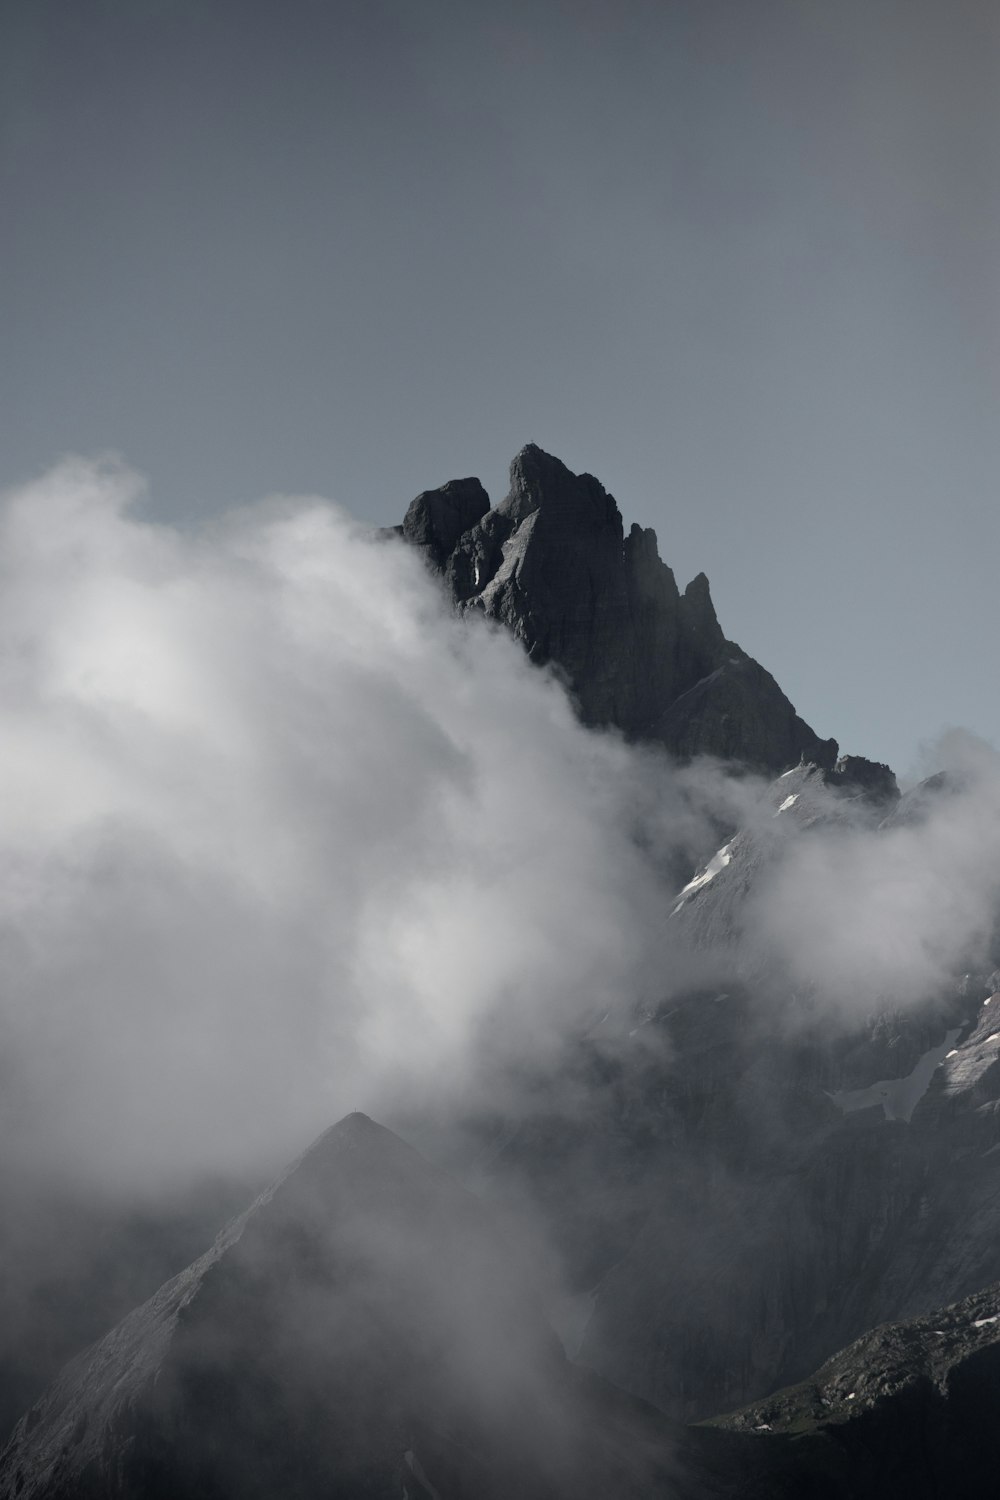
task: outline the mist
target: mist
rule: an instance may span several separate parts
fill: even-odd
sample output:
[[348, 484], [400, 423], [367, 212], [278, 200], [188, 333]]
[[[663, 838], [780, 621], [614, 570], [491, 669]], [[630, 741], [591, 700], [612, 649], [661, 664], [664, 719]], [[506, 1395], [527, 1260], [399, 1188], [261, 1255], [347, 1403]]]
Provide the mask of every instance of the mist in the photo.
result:
[[878, 820], [860, 802], [844, 803], [828, 796], [816, 826], [787, 842], [750, 894], [743, 922], [759, 962], [770, 966], [773, 980], [814, 996], [823, 1011], [855, 1024], [881, 1009], [912, 1010], [942, 994], [966, 970], [988, 975], [1000, 960], [996, 941], [1000, 894], [1000, 756], [989, 744], [966, 731], [952, 730], [922, 754], [933, 775], [927, 784], [911, 787], [897, 807]]
[[[155, 520], [143, 478], [112, 457], [69, 460], [0, 498], [0, 752], [6, 814], [0, 833], [0, 1178], [6, 1199], [0, 1423], [11, 1423], [62, 1361], [194, 1258], [261, 1185], [335, 1121], [358, 1109], [408, 1136], [483, 1196], [573, 1354], [617, 1378], [617, 1320], [636, 1264], [658, 1266], [643, 1328], [673, 1306], [698, 1308], [699, 1336], [731, 1339], [726, 1310], [699, 1278], [723, 1245], [778, 1212], [743, 1158], [744, 1133], [717, 1112], [733, 1076], [765, 1156], [795, 1129], [801, 1090], [777, 1091], [768, 1064], [788, 1026], [841, 1035], [845, 1059], [879, 1014], [911, 1012], [917, 1021], [899, 1055], [902, 1072], [957, 1019], [940, 1004], [964, 972], [996, 967], [995, 916], [1000, 900], [1000, 756], [961, 730], [925, 751], [926, 770], [946, 773], [882, 803], [805, 765], [771, 783], [706, 758], [681, 766], [659, 751], [581, 726], [564, 679], [530, 663], [519, 642], [477, 615], [456, 615], [417, 551], [362, 528], [327, 498], [272, 496], [185, 531]], [[870, 1078], [808, 1072], [813, 1128], [827, 1130], [835, 1081], [864, 1092]], [[680, 1402], [666, 1367], [656, 1400]], [[704, 1139], [689, 1123], [705, 1107]]]
[[441, 1102], [461, 1094], [488, 1055], [498, 1077], [507, 1055], [546, 1060], [564, 1037], [613, 1007], [655, 1004], [671, 969], [665, 915], [679, 868], [691, 868], [713, 838], [713, 818], [739, 819], [758, 789], [720, 770], [677, 773], [664, 759], [579, 727], [564, 689], [499, 632], [451, 617], [423, 566], [400, 545], [376, 542], [327, 501], [273, 498], [184, 535], [145, 517], [143, 481], [120, 462], [68, 459], [39, 480], [5, 495], [0, 516], [0, 633], [4, 642], [0, 766], [6, 793], [0, 896], [5, 1081], [1, 1151], [8, 1165], [127, 1191], [156, 1189], [203, 1173], [271, 1170], [351, 1107], [383, 1113], [411, 1090]]
[[445, 1110], [474, 1092], [479, 1106], [511, 1107], [511, 1099], [483, 1096], [518, 1058], [545, 1067], [608, 1011], [649, 1013], [676, 988], [733, 961], [727, 945], [695, 951], [670, 915], [679, 885], [711, 854], [720, 827], [789, 831], [758, 875], [739, 934], [787, 985], [807, 988], [850, 1023], [887, 997], [899, 1006], [923, 1001], [957, 967], [988, 958], [1000, 863], [1000, 762], [990, 747], [955, 734], [937, 755], [954, 766], [950, 794], [883, 827], [819, 787], [822, 817], [777, 820], [761, 783], [708, 762], [678, 769], [662, 756], [579, 726], [564, 687], [501, 632], [451, 615], [423, 564], [399, 544], [377, 541], [327, 500], [273, 497], [186, 533], [149, 520], [143, 480], [119, 461], [67, 459], [34, 483], [6, 493], [0, 513], [0, 765], [8, 809], [2, 833], [3, 1159], [8, 1169], [149, 1192], [210, 1173], [271, 1171], [332, 1120], [355, 1106], [380, 1116], [415, 1098]]

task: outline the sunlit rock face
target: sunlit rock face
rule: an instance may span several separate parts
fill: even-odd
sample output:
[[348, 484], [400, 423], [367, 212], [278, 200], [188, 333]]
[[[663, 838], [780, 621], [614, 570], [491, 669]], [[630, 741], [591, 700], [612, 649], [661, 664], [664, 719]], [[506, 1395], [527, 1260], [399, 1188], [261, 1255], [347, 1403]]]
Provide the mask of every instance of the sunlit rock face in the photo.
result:
[[655, 532], [634, 525], [626, 536], [617, 503], [591, 474], [574, 475], [557, 459], [529, 444], [512, 460], [509, 495], [491, 510], [477, 480], [460, 480], [422, 494], [411, 504], [400, 532], [441, 574], [459, 609], [480, 612], [508, 628], [536, 663], [553, 665], [564, 675], [586, 724], [617, 727], [629, 737], [657, 742], [683, 758], [708, 753], [773, 773], [804, 759], [831, 767], [838, 753], [835, 741], [821, 741], [799, 717], [772, 677], [721, 632], [704, 573], [680, 592], [670, 568], [659, 558]]

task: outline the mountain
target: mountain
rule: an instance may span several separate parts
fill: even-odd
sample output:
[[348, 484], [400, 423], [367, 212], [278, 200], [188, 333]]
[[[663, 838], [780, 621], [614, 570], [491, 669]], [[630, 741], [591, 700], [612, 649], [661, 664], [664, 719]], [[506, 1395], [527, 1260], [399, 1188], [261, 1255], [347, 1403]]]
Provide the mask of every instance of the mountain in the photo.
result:
[[442, 578], [459, 611], [481, 613], [511, 630], [535, 663], [552, 665], [564, 675], [586, 725], [617, 727], [630, 738], [658, 743], [682, 758], [706, 753], [774, 773], [804, 759], [831, 769], [837, 757], [837, 741], [820, 739], [798, 715], [769, 673], [722, 634], [704, 573], [679, 592], [672, 570], [659, 559], [655, 532], [633, 525], [626, 537], [617, 503], [591, 474], [574, 475], [556, 458], [529, 444], [511, 461], [509, 494], [494, 509], [478, 479], [456, 480], [416, 496], [396, 532], [421, 552]]
[[877, 1328], [837, 1354], [807, 1380], [712, 1425], [723, 1430], [755, 1434], [760, 1450], [747, 1452], [742, 1500], [795, 1500], [806, 1493], [817, 1500], [881, 1500], [888, 1495], [906, 1496], [908, 1500], [977, 1500], [996, 1492], [1000, 1455], [1000, 1435], [995, 1418], [1000, 1392], [1000, 1286], [993, 1287], [924, 1318]]
[[[761, 894], [798, 851], [919, 834], [970, 789], [941, 774], [900, 796], [892, 771], [817, 739], [765, 671], [722, 635], [703, 576], [680, 594], [650, 532], [624, 533], [618, 508], [597, 481], [530, 446], [513, 460], [509, 495], [495, 508], [474, 478], [419, 494], [396, 533], [422, 554], [458, 613], [490, 618], [569, 684], [582, 720], [686, 757], [707, 752], [774, 777], [743, 825], [682, 879], [662, 915], [672, 967], [642, 1009], [606, 998], [549, 1063], [525, 1056], [505, 1084], [506, 1114], [472, 1104], [440, 1125], [433, 1100], [395, 1126], [424, 1144], [437, 1166], [361, 1114], [340, 1121], [218, 1237], [214, 1246], [68, 1366], [20, 1423], [0, 1467], [0, 1497], [55, 1500], [385, 1496], [449, 1500], [671, 1495], [676, 1500], [864, 1500], [877, 1494], [961, 1497], [989, 1493], [996, 1458], [991, 1421], [1000, 1364], [1000, 949], [960, 962], [920, 1004], [885, 964], [841, 1014], [821, 1002], [819, 979], [789, 972], [755, 920]], [[123, 1310], [119, 1277], [94, 1272], [62, 1295], [75, 1336]], [[16, 1388], [37, 1390], [55, 1355], [47, 1349]]]
[[1000, 1386], [1000, 1289], [992, 1289], [928, 1319], [868, 1334], [800, 1385], [699, 1429], [684, 1429], [567, 1361], [542, 1316], [528, 1276], [483, 1205], [388, 1131], [356, 1112], [327, 1132], [219, 1236], [212, 1248], [70, 1365], [19, 1424], [0, 1462], [0, 1497], [11, 1500], [174, 1500], [183, 1495], [228, 1499], [355, 1500], [361, 1496], [434, 1500], [566, 1500], [668, 1496], [675, 1500], [787, 1500], [807, 1493], [821, 1500], [865, 1500], [890, 1493], [961, 1500], [988, 1492], [1000, 1448], [991, 1414]]
[[179, 1496], [345, 1500], [360, 1496], [464, 1498], [636, 1495], [661, 1487], [672, 1465], [667, 1424], [622, 1398], [605, 1399], [599, 1383], [573, 1371], [542, 1314], [524, 1269], [482, 1204], [390, 1132], [355, 1112], [325, 1134], [218, 1237], [213, 1247], [70, 1365], [18, 1426], [0, 1465], [0, 1495], [27, 1500], [78, 1500], [114, 1496], [126, 1500], [176, 1500]]
[[[649, 531], [624, 537], [618, 508], [596, 480], [529, 446], [513, 460], [509, 495], [494, 510], [475, 479], [418, 495], [400, 528], [404, 541], [421, 548], [460, 611], [480, 611], [510, 629], [535, 661], [555, 663], [569, 681], [583, 718], [684, 754], [710, 752], [774, 773], [770, 818], [732, 834], [665, 914], [680, 946], [712, 958], [713, 984], [686, 989], [664, 975], [664, 1002], [642, 1015], [607, 1016], [547, 1087], [554, 1102], [565, 1097], [568, 1072], [589, 1106], [569, 1122], [558, 1102], [513, 1122], [482, 1121], [475, 1170], [485, 1192], [513, 1218], [544, 1223], [579, 1297], [574, 1350], [589, 1367], [681, 1419], [701, 1419], [800, 1376], [871, 1325], [925, 1311], [1000, 1278], [989, 1176], [994, 1145], [991, 1074], [981, 1065], [982, 1027], [996, 982], [990, 973], [957, 975], [932, 1002], [917, 1007], [874, 992], [863, 1020], [832, 1020], [745, 939], [756, 890], [795, 842], [843, 829], [921, 822], [943, 791], [939, 777], [901, 801], [890, 768], [837, 752], [803, 725], [772, 679], [722, 636], [703, 577], [680, 595]], [[947, 1226], [959, 1219], [977, 1225], [959, 1252]], [[731, 692], [735, 679], [753, 687], [737, 706]], [[955, 1081], [971, 1069], [977, 1082], [967, 1089]]]
[[[695, 987], [665, 983], [665, 998], [645, 1014], [607, 1017], [547, 1084], [552, 1110], [540, 1106], [502, 1135], [484, 1121], [479, 1172], [484, 1192], [513, 1218], [544, 1223], [577, 1296], [574, 1357], [680, 1420], [702, 1420], [804, 1376], [835, 1350], [877, 1324], [917, 1316], [1000, 1280], [1000, 1195], [995, 1184], [1000, 1135], [1000, 974], [962, 973], [923, 1006], [897, 1004], [873, 990], [868, 1011], [850, 1023], [790, 986], [756, 949], [746, 915], [763, 878], [792, 848], [861, 817], [878, 840], [900, 819], [919, 819], [942, 791], [926, 788], [897, 805], [831, 781], [821, 769], [802, 765], [772, 784], [770, 816], [735, 835], [678, 897], [667, 921], [714, 961], [714, 983]], [[589, 1101], [569, 1117], [557, 1102], [568, 1094]]]

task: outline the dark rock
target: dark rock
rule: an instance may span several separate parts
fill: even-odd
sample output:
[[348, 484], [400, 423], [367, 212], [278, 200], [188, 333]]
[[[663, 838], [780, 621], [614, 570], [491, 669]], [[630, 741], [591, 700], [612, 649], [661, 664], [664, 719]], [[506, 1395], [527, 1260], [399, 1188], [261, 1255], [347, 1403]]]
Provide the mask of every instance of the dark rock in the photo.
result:
[[900, 794], [895, 776], [888, 765], [874, 762], [859, 756], [844, 755], [839, 758], [827, 777], [828, 784], [849, 795], [862, 796], [868, 801], [885, 809], [890, 808], [899, 801]]
[[[659, 743], [681, 758], [707, 753], [773, 773], [804, 758], [827, 767], [836, 760], [836, 742], [821, 741], [800, 718], [771, 676], [722, 634], [704, 574], [699, 574], [681, 595], [670, 568], [660, 560], [654, 531], [633, 526], [626, 537], [617, 504], [591, 474], [573, 475], [559, 460], [530, 444], [511, 463], [509, 494], [491, 511], [476, 481], [461, 481], [417, 498], [404, 521], [404, 536], [427, 552], [460, 609], [480, 612], [509, 628], [535, 663], [555, 666], [570, 686], [585, 724], [620, 729], [627, 737]], [[460, 484], [465, 497], [459, 514], [440, 498]]]
[[[606, 1017], [592, 1045], [600, 1049], [590, 1068], [571, 1073], [571, 1097], [588, 1099], [586, 1114], [532, 1140], [522, 1126], [491, 1159], [489, 1192], [505, 1203], [529, 1202], [528, 1220], [546, 1222], [588, 1312], [577, 1355], [602, 1375], [680, 1419], [699, 1420], [800, 1377], [873, 1324], [918, 1315], [1000, 1279], [1000, 1196], [995, 1192], [1000, 1126], [1000, 1021], [987, 975], [956, 977], [920, 1005], [901, 981], [898, 995], [873, 991], [868, 1015], [851, 1018], [782, 981], [766, 951], [756, 947], [748, 911], [785, 851], [818, 832], [855, 828], [858, 809], [818, 768], [801, 765], [776, 780], [768, 797], [774, 811], [730, 839], [677, 897], [669, 919], [678, 949], [707, 954], [718, 977], [715, 985], [677, 991], [644, 1016]], [[567, 1082], [558, 1078], [547, 1090], [556, 1099]]]
[[478, 479], [467, 478], [449, 482], [437, 489], [423, 492], [412, 501], [403, 520], [401, 534], [406, 541], [422, 550], [433, 567], [442, 569], [462, 534], [477, 523], [489, 509], [489, 498]]
[[773, 678], [757, 662], [741, 653], [730, 657], [674, 700], [652, 728], [649, 738], [658, 740], [684, 759], [707, 753], [765, 771], [775, 771], [801, 760], [824, 768], [833, 764], [838, 749], [836, 740], [820, 741], [795, 712]]
[[916, 1500], [976, 1500], [995, 1492], [1000, 1461], [1000, 1428], [995, 1420], [1000, 1398], [1000, 1287], [994, 1287], [924, 1318], [873, 1330], [834, 1357], [806, 1381], [711, 1425], [756, 1436], [756, 1449], [744, 1450], [745, 1466], [736, 1493], [748, 1500], [780, 1500], [809, 1494], [831, 1500], [881, 1500], [890, 1495]]

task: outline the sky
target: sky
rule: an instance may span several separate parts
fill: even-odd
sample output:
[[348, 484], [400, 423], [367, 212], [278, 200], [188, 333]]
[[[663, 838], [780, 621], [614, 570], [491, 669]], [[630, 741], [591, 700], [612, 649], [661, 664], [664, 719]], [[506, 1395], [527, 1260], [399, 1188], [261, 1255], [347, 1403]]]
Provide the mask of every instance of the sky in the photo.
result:
[[629, 520], [653, 526], [681, 584], [706, 570], [724, 629], [772, 672], [815, 731], [906, 772], [920, 765], [921, 745], [956, 723], [1000, 744], [1000, 704], [993, 690], [1000, 258], [1000, 12], [987, 0], [539, 0], [268, 0], [3, 0], [0, 57], [0, 328], [0, 484], [21, 485], [67, 454], [119, 453], [148, 480], [147, 513], [193, 531], [230, 507], [273, 492], [327, 495], [365, 523], [395, 522], [418, 490], [473, 473], [500, 499], [510, 458], [528, 440], [602, 479]]

